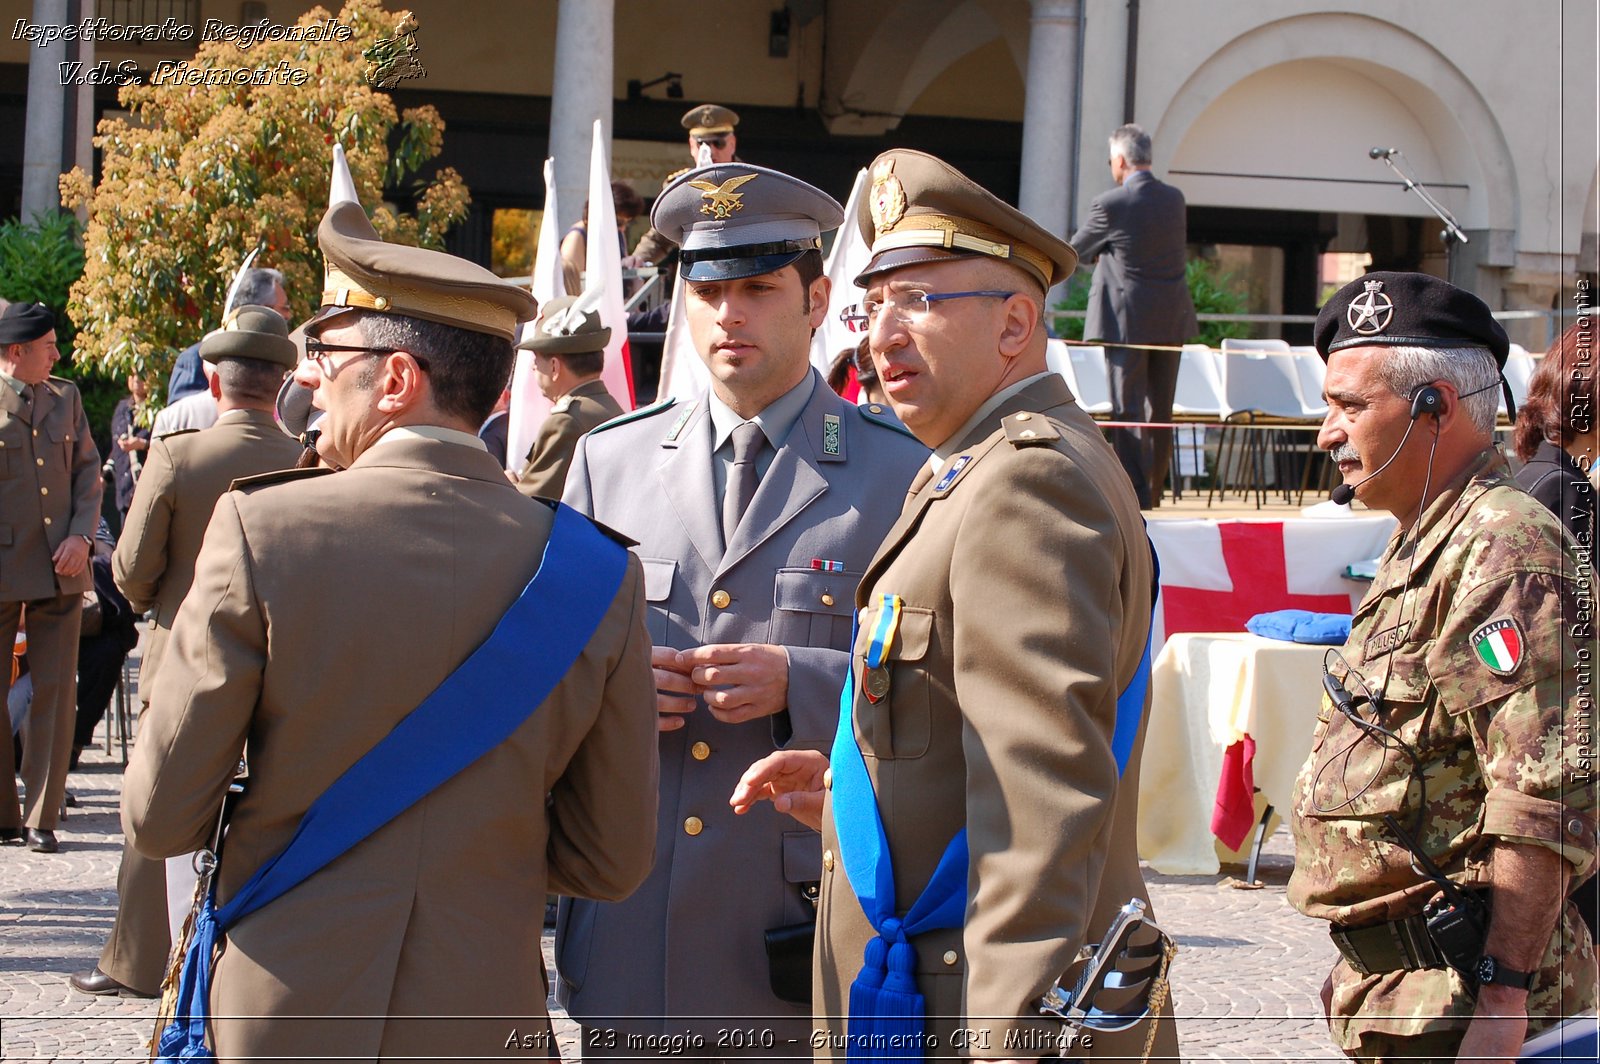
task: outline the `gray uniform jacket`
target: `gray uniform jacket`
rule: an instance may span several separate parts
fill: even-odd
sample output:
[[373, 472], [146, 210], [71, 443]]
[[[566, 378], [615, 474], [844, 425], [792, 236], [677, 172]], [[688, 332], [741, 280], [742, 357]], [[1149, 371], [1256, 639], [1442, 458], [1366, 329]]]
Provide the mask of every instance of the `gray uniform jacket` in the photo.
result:
[[1199, 333], [1194, 308], [1186, 280], [1186, 203], [1180, 190], [1155, 178], [1149, 171], [1135, 171], [1119, 186], [1094, 198], [1089, 219], [1069, 240], [1083, 263], [1099, 257], [1094, 268], [1083, 336], [1088, 341], [1181, 344]]
[[[723, 1018], [750, 1017], [780, 1040], [810, 1036], [810, 1013], [771, 994], [763, 931], [811, 918], [799, 885], [821, 879], [820, 837], [765, 805], [736, 817], [727, 803], [735, 783], [752, 762], [782, 746], [831, 747], [849, 643], [854, 590], [873, 552], [898, 515], [909, 484], [928, 452], [880, 406], [858, 408], [838, 398], [813, 371], [813, 393], [767, 471], [726, 553], [722, 551], [718, 500], [713, 485], [713, 428], [706, 401], [673, 404], [610, 423], [582, 438], [567, 483], [564, 501], [637, 541], [645, 573], [649, 634], [656, 645], [681, 649], [712, 643], [753, 642], [784, 645], [790, 658], [788, 712], [735, 725], [719, 723], [700, 705], [682, 729], [660, 735], [661, 791], [655, 867], [643, 887], [622, 903], [564, 902], [557, 932], [558, 1000], [587, 1025], [641, 1034], [695, 1031], [714, 1039]], [[844, 562], [842, 573], [811, 568], [812, 559]]]

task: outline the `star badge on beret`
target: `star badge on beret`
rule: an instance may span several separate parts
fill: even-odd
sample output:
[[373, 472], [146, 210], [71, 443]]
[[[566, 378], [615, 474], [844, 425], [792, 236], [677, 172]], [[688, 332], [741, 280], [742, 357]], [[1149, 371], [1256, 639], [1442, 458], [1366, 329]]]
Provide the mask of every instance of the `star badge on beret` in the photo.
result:
[[1476, 629], [1470, 637], [1471, 646], [1485, 666], [1498, 675], [1509, 676], [1516, 672], [1523, 659], [1524, 643], [1520, 629], [1514, 620], [1509, 618], [1499, 618], [1488, 622]]
[[894, 159], [883, 159], [874, 170], [870, 199], [871, 215], [876, 231], [880, 233], [891, 230], [903, 217], [908, 204], [904, 188], [893, 172]]
[[1365, 294], [1352, 301], [1346, 310], [1347, 320], [1353, 330], [1362, 335], [1374, 335], [1382, 333], [1388, 326], [1394, 314], [1394, 305], [1389, 296], [1382, 292], [1383, 280], [1367, 280], [1364, 285]]
[[753, 174], [735, 175], [720, 185], [704, 180], [695, 180], [688, 182], [689, 186], [702, 191], [702, 198], [708, 201], [700, 206], [700, 213], [717, 220], [726, 220], [734, 213], [743, 209], [742, 193], [733, 191], [761, 175]]

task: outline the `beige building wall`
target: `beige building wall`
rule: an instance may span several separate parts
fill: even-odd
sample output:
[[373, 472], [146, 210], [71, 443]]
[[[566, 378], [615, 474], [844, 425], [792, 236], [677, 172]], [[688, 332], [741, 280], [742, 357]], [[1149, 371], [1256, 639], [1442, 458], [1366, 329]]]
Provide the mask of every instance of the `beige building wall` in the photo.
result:
[[[1310, 0], [1278, 0], [1269, 6], [1246, 0], [1143, 0], [1139, 27], [1135, 118], [1155, 136], [1157, 172], [1181, 171], [1173, 177], [1193, 204], [1426, 216], [1427, 209], [1382, 162], [1368, 158], [1369, 147], [1401, 147], [1408, 172], [1433, 187], [1473, 240], [1463, 254], [1481, 290], [1498, 285], [1505, 306], [1549, 306], [1559, 285], [1593, 264], [1579, 261], [1586, 234], [1594, 233], [1595, 163], [1596, 5], [1552, 2], [1509, 5], [1493, 0], [1346, 3], [1336, 12]], [[1103, 164], [1105, 135], [1123, 120], [1126, 21], [1120, 0], [1088, 0], [1078, 210], [1109, 183]]]

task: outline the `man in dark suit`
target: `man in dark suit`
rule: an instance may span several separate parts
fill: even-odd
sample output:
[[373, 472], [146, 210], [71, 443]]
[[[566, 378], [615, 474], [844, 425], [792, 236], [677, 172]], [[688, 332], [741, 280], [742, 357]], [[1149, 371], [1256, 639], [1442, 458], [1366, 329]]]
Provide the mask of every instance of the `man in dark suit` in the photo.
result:
[[[1110, 168], [1119, 187], [1094, 198], [1089, 219], [1069, 240], [1082, 262], [1096, 258], [1083, 338], [1105, 343], [1114, 421], [1170, 422], [1180, 358], [1178, 351], [1149, 351], [1117, 345], [1181, 345], [1199, 331], [1186, 279], [1186, 204], [1181, 192], [1153, 176], [1151, 138], [1141, 127], [1131, 124], [1120, 127], [1110, 138]], [[1113, 429], [1110, 438], [1120, 462], [1132, 480], [1142, 509], [1158, 504], [1170, 462], [1171, 430]]]

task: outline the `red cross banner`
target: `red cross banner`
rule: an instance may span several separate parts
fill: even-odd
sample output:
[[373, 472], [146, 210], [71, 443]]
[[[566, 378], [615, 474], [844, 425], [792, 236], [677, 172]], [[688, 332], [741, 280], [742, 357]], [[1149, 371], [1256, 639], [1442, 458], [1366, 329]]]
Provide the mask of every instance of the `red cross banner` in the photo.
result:
[[1395, 527], [1393, 517], [1383, 515], [1345, 518], [1272, 520], [1152, 520], [1147, 527], [1161, 566], [1161, 591], [1154, 617], [1153, 646], [1159, 648], [1169, 635], [1184, 632], [1244, 632], [1246, 620], [1258, 613], [1295, 608], [1328, 613], [1352, 613], [1369, 585], [1343, 576], [1346, 566], [1379, 557]]

